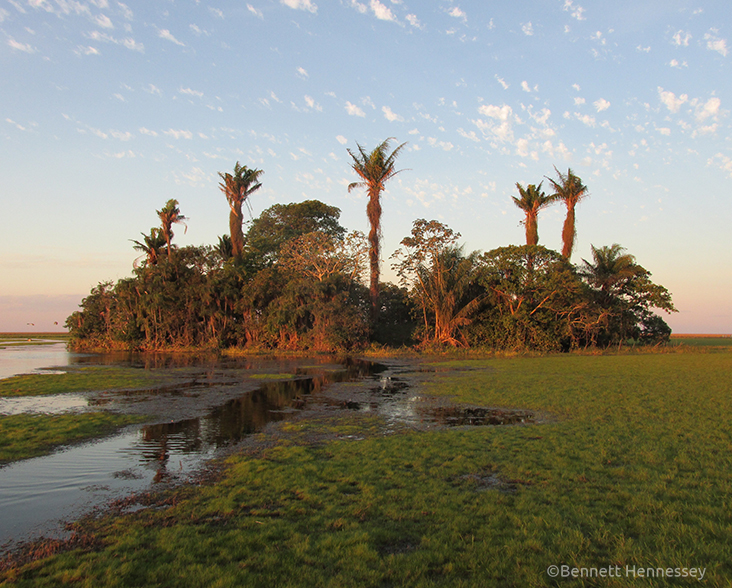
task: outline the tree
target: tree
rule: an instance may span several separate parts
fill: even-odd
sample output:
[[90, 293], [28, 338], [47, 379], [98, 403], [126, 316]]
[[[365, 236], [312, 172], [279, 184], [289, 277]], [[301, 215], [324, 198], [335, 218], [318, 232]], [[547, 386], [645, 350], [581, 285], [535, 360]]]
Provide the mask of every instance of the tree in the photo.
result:
[[398, 261], [393, 267], [404, 285], [410, 287], [423, 316], [425, 338], [433, 338], [436, 342], [458, 346], [466, 345], [459, 328], [471, 323], [471, 317], [480, 307], [485, 297], [484, 289], [477, 287], [475, 270], [478, 256], [476, 251], [465, 257], [462, 247], [455, 245], [460, 236], [442, 223], [419, 219], [414, 222], [411, 236], [403, 239], [401, 243], [403, 247], [391, 256]]
[[352, 231], [342, 240], [321, 232], [310, 232], [290, 240], [281, 248], [281, 263], [284, 268], [292, 271], [299, 275], [307, 276], [321, 282], [338, 273], [352, 282], [359, 279], [367, 251], [365, 236], [359, 231]]
[[576, 234], [575, 217], [575, 208], [578, 203], [589, 195], [587, 187], [582, 182], [580, 178], [573, 173], [569, 168], [567, 174], [562, 174], [555, 166], [555, 170], [558, 176], [558, 181], [548, 178], [554, 188], [555, 192], [552, 198], [560, 199], [565, 203], [567, 210], [567, 215], [563, 226], [562, 237], [563, 244], [562, 255], [569, 261], [573, 249]]
[[652, 308], [657, 308], [669, 313], [677, 311], [673, 304], [670, 294], [666, 288], [650, 281], [651, 273], [636, 263], [635, 257], [626, 253], [624, 248], [617, 244], [597, 248], [592, 246], [593, 262], [584, 261], [579, 273], [594, 291], [597, 303], [601, 307], [606, 327], [603, 340], [598, 342], [606, 344], [618, 343], [620, 346], [626, 339], [644, 339], [650, 341], [660, 341], [668, 339], [671, 331], [662, 318], [652, 312]]
[[172, 254], [171, 247], [171, 242], [174, 235], [172, 229], [172, 225], [175, 224], [180, 223], [187, 227], [184, 221], [188, 219], [184, 215], [180, 214], [180, 210], [178, 207], [179, 202], [175, 199], [170, 199], [162, 209], [163, 210], [156, 211], [161, 222], [161, 231], [167, 245], [167, 254], [169, 258]]
[[369, 244], [371, 316], [372, 322], [376, 321], [378, 310], [380, 248], [381, 230], [381, 218], [382, 212], [380, 197], [387, 181], [403, 170], [395, 170], [395, 162], [397, 157], [406, 144], [405, 142], [389, 152], [391, 138], [388, 138], [368, 154], [362, 146], [357, 143], [357, 154], [347, 149], [354, 162], [350, 166], [362, 180], [352, 183], [348, 187], [349, 192], [356, 188], [365, 188], [368, 194], [367, 215], [370, 226], [370, 231], [368, 237]]
[[224, 173], [219, 172], [219, 176], [224, 180], [218, 185], [225, 195], [230, 208], [230, 215], [229, 219], [232, 253], [234, 257], [240, 258], [243, 250], [244, 240], [242, 225], [243, 225], [242, 204], [247, 203], [250, 195], [261, 188], [262, 184], [258, 180], [264, 171], [256, 169], [251, 169], [246, 166], [242, 166], [237, 162], [234, 169], [234, 174]]
[[245, 237], [247, 255], [252, 258], [250, 265], [262, 268], [276, 263], [279, 257], [281, 248], [290, 240], [312, 232], [320, 233], [329, 238], [342, 240], [346, 230], [339, 224], [340, 208], [327, 205], [317, 200], [308, 200], [300, 203], [276, 204], [267, 209], [253, 221]]
[[[149, 235], [142, 233], [143, 241], [131, 240], [134, 244], [133, 249], [142, 252], [146, 257], [144, 264], [148, 266], [153, 266], [157, 264], [162, 250], [166, 244], [166, 240], [160, 228], [152, 227]], [[137, 261], [141, 258], [137, 258], [133, 264], [136, 268]]]
[[525, 189], [519, 182], [516, 185], [521, 198], [511, 197], [518, 208], [520, 208], [525, 214], [525, 218], [523, 222], [526, 232], [526, 244], [530, 246], [538, 245], [538, 213], [557, 199], [552, 195], [548, 195], [541, 191], [542, 182], [537, 186], [530, 184]]

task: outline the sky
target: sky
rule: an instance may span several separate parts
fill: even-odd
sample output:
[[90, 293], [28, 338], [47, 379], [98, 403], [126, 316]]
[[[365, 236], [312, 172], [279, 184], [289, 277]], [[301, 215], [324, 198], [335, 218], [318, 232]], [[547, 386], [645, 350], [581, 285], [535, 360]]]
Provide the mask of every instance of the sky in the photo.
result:
[[[401, 170], [383, 192], [383, 278], [395, 280], [388, 258], [419, 218], [439, 220], [461, 234], [467, 252], [526, 242], [521, 212], [512, 201], [517, 184], [537, 184], [571, 168], [589, 188], [590, 196], [577, 206], [577, 240], [571, 261], [591, 260], [591, 248], [618, 243], [671, 292], [679, 313], [662, 315], [677, 333], [732, 333], [732, 136], [729, 129], [732, 88], [729, 0], [528, 0], [522, 3], [481, 0], [126, 0], [0, 0], [0, 331], [56, 331], [96, 283], [130, 276], [137, 256], [131, 241], [158, 224], [156, 211], [174, 197], [189, 220], [186, 229], [175, 227], [177, 245], [214, 244], [228, 229], [228, 205], [218, 186], [220, 172], [232, 171], [236, 162], [263, 170], [262, 187], [250, 200], [255, 217], [272, 204], [317, 199], [340, 208], [343, 226], [367, 232], [365, 193], [346, 189], [356, 178], [346, 149], [372, 148], [392, 136], [394, 146], [406, 143], [396, 163]], [[565, 208], [560, 203], [540, 213], [540, 244], [560, 250]]]

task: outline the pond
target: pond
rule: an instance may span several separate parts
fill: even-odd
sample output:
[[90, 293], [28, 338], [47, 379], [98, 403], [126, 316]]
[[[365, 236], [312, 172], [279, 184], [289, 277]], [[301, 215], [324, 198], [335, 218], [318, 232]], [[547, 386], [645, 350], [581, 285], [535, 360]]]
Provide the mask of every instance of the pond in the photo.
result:
[[42, 397], [0, 399], [0, 413], [37, 412], [47, 413], [104, 410], [126, 414], [141, 414], [149, 417], [149, 424], [128, 427], [113, 436], [61, 449], [47, 456], [20, 461], [0, 468], [0, 543], [8, 550], [19, 542], [41, 537], [65, 538], [65, 523], [130, 494], [190, 481], [204, 468], [207, 461], [274, 422], [339, 411], [375, 414], [382, 418], [385, 435], [399, 428], [426, 428], [448, 426], [517, 424], [534, 421], [530, 412], [456, 407], [427, 401], [414, 385], [420, 376], [413, 366], [385, 360], [386, 366], [364, 361], [329, 357], [296, 359], [118, 354], [91, 355], [71, 354], [55, 346], [40, 350], [25, 347], [30, 360], [17, 363], [24, 372], [40, 357], [50, 366], [99, 365], [164, 369], [180, 381], [152, 390], [80, 393]]

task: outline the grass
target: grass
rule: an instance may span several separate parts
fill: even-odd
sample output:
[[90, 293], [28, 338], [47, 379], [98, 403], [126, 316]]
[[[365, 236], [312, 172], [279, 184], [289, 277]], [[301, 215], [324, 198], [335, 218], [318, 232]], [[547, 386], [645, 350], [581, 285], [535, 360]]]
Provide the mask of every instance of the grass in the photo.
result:
[[120, 389], [128, 390], [150, 388], [162, 385], [171, 380], [162, 372], [130, 368], [96, 367], [86, 367], [77, 369], [65, 368], [65, 373], [22, 375], [0, 380], [0, 397], [58, 394], [68, 392], [94, 391]]
[[732, 346], [732, 337], [728, 336], [713, 336], [709, 335], [697, 336], [682, 336], [684, 335], [671, 337], [670, 346], [683, 345], [697, 347], [715, 347], [719, 346], [724, 347], [728, 347]]
[[[620, 565], [620, 577], [577, 581], [571, 585], [613, 586], [658, 586], [689, 581], [629, 579], [624, 567], [705, 568], [704, 586], [729, 586], [732, 575], [729, 541], [732, 530], [732, 435], [731, 353], [580, 355], [446, 362], [441, 365], [454, 371], [437, 371], [423, 392], [448, 397], [461, 403], [530, 409], [545, 419], [542, 425], [470, 428], [379, 436], [369, 416], [366, 439], [312, 444], [287, 435], [258, 453], [234, 455], [219, 482], [180, 490], [164, 509], [151, 509], [89, 523], [99, 538], [95, 548], [71, 550], [3, 573], [5, 586], [54, 586], [69, 583], [79, 586], [417, 586], [555, 586], [565, 581], [551, 579], [545, 571], [550, 564], [602, 569]], [[352, 421], [331, 426], [334, 431], [355, 432]], [[298, 424], [290, 422], [282, 433], [297, 431]]]
[[59, 446], [106, 435], [125, 425], [143, 421], [143, 418], [96, 412], [77, 415], [24, 415], [0, 416], [0, 464], [47, 454]]

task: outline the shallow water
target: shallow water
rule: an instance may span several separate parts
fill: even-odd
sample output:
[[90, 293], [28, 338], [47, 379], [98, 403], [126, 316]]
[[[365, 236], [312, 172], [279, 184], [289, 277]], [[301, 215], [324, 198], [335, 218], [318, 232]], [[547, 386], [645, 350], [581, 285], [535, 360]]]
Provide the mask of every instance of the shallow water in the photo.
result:
[[64, 342], [39, 345], [19, 345], [0, 348], [0, 379], [22, 374], [49, 372], [45, 368], [67, 366], [76, 354], [69, 353]]
[[[65, 534], [63, 522], [72, 520], [108, 502], [168, 481], [184, 481], [215, 455], [216, 450], [241, 440], [245, 436], [261, 430], [270, 422], [291, 418], [315, 394], [332, 382], [358, 379], [374, 371], [375, 367], [367, 362], [353, 362], [340, 366], [332, 364], [303, 366], [304, 362], [258, 359], [253, 363], [237, 359], [221, 362], [228, 367], [205, 371], [212, 383], [206, 383], [199, 368], [193, 370], [199, 377], [197, 383], [149, 391], [104, 393], [102, 399], [91, 396], [91, 408], [118, 409], [122, 406], [156, 399], [168, 404], [181, 395], [184, 401], [196, 403], [205, 402], [206, 395], [223, 388], [236, 395], [207, 411], [203, 416], [150, 425], [129, 427], [113, 437], [67, 448], [46, 456], [15, 462], [0, 469], [0, 545], [10, 545], [42, 535], [61, 539]], [[0, 410], [20, 412], [24, 406], [34, 409], [53, 406], [53, 410], [85, 408], [89, 395], [72, 395], [0, 399]], [[296, 373], [295, 379], [264, 383], [257, 389], [236, 393], [237, 383], [246, 378], [248, 368], [255, 364], [260, 369], [269, 367], [270, 373]], [[124, 365], [135, 363], [137, 359], [128, 357], [120, 362]]]

